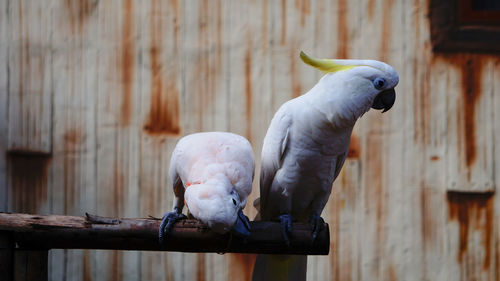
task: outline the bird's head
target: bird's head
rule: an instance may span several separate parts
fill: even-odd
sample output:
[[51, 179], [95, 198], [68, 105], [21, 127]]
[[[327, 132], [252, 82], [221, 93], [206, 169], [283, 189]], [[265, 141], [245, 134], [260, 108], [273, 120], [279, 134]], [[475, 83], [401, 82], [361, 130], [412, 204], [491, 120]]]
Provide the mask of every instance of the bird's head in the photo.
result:
[[249, 230], [248, 219], [243, 215], [242, 210], [244, 206], [241, 201], [239, 195], [234, 190], [229, 182], [213, 181], [209, 181], [204, 183], [190, 185], [185, 192], [185, 198], [187, 206], [192, 215], [201, 221], [209, 227], [215, 232], [220, 233], [225, 233], [231, 231], [240, 236], [249, 236]]
[[321, 80], [322, 86], [327, 91], [348, 98], [347, 100], [353, 101], [352, 105], [360, 107], [356, 109], [362, 114], [367, 111], [370, 107], [385, 112], [389, 110], [395, 102], [396, 94], [394, 89], [399, 81], [398, 73], [389, 65], [379, 61], [371, 60], [316, 59], [310, 57], [301, 51], [300, 57], [305, 63], [322, 71], [326, 74]]

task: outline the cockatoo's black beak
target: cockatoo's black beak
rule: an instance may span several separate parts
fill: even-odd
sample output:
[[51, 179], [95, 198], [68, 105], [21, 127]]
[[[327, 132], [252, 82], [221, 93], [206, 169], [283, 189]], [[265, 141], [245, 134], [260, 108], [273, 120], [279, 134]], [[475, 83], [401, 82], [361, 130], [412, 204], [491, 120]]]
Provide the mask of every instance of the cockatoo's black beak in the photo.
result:
[[235, 235], [242, 237], [246, 237], [250, 236], [250, 227], [248, 217], [246, 217], [243, 213], [241, 209], [240, 209], [238, 213], [237, 219], [234, 225], [231, 230]]
[[372, 103], [372, 108], [377, 110], [384, 109], [382, 112], [383, 113], [389, 110], [393, 105], [395, 101], [396, 97], [395, 90], [393, 89], [389, 89], [379, 93], [375, 98], [373, 104]]

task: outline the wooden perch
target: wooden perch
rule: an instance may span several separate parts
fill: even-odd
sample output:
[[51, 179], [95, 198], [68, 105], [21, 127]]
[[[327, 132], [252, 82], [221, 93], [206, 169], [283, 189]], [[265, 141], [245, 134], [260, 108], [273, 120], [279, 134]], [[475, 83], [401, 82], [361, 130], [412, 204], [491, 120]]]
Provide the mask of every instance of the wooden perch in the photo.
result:
[[313, 244], [310, 224], [294, 223], [291, 238], [291, 246], [287, 247], [282, 240], [279, 222], [266, 222], [262, 221], [250, 222], [252, 234], [245, 240], [230, 234], [218, 234], [213, 232], [196, 220], [183, 220], [176, 223], [172, 231], [166, 240], [165, 246], [161, 249], [158, 240], [159, 219], [133, 219], [129, 218], [121, 219], [87, 215], [87, 217], [51, 215], [45, 216], [22, 214], [16, 214], [0, 213], [0, 233], [4, 231], [11, 234], [13, 239], [20, 248], [31, 249], [102, 249], [201, 252], [232, 253], [258, 253], [281, 254], [327, 255], [329, 251], [329, 236], [328, 223], [323, 228]]

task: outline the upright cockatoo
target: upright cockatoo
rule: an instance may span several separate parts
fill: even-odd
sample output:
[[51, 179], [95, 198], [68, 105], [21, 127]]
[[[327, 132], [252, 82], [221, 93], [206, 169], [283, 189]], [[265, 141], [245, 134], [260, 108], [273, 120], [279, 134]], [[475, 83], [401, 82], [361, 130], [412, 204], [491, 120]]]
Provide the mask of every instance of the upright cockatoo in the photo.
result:
[[251, 192], [254, 173], [254, 158], [252, 148], [248, 140], [241, 136], [235, 134], [223, 132], [207, 132], [188, 135], [179, 140], [172, 154], [169, 171], [169, 176], [175, 195], [173, 205], [173, 211], [165, 214], [162, 220], [159, 232], [160, 242], [167, 236], [175, 221], [186, 217], [181, 213], [185, 202], [190, 213], [217, 233], [224, 233], [231, 231], [240, 236], [248, 236], [250, 229], [247, 217], [243, 215], [242, 210], [245, 206], [247, 198]]
[[[314, 59], [301, 52], [300, 57], [307, 64], [322, 70], [325, 74], [315, 86], [305, 94], [283, 104], [274, 116], [264, 139], [260, 179], [260, 215], [263, 220], [280, 219], [284, 241], [289, 246], [289, 235], [293, 220], [311, 222], [314, 240], [324, 221], [320, 216], [331, 192], [333, 182], [340, 172], [347, 154], [352, 131], [357, 119], [371, 108], [389, 110], [395, 102], [395, 87], [399, 80], [397, 72], [390, 65], [374, 60], [346, 60]], [[267, 256], [259, 255], [254, 268], [253, 280], [305, 280], [306, 268], [306, 256]]]

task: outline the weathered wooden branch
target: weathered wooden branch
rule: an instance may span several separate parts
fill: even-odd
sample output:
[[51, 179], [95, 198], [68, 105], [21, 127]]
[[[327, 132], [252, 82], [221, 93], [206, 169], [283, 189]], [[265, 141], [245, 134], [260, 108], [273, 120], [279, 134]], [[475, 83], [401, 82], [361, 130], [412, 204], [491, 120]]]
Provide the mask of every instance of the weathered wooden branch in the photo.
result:
[[196, 252], [292, 254], [315, 255], [327, 255], [329, 251], [329, 234], [328, 225], [326, 223], [313, 244], [310, 224], [294, 223], [291, 238], [291, 246], [287, 247], [283, 241], [278, 222], [250, 222], [252, 233], [248, 238], [242, 239], [230, 234], [218, 234], [213, 232], [196, 220], [183, 220], [176, 223], [163, 248], [160, 247], [158, 240], [158, 231], [161, 220], [155, 219], [108, 218], [89, 215], [85, 217], [52, 215], [44, 216], [24, 214], [16, 214], [0, 213], [0, 232], [5, 231], [12, 234], [13, 239], [20, 248], [31, 249], [104, 249]]

